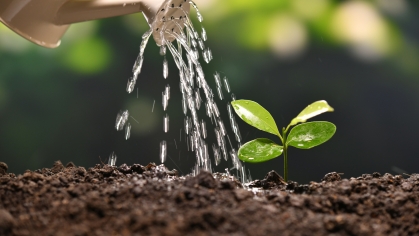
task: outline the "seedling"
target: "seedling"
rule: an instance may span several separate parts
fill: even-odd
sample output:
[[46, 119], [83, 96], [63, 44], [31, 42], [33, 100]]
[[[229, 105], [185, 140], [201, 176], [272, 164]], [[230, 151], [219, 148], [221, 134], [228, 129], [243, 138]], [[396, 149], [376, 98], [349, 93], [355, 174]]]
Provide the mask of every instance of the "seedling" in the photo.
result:
[[[287, 159], [288, 147], [291, 146], [301, 149], [309, 149], [324, 143], [332, 137], [336, 131], [336, 126], [332, 123], [325, 121], [321, 121], [305, 122], [309, 119], [325, 112], [332, 112], [334, 109], [324, 100], [314, 102], [308, 106], [295, 117], [286, 128], [282, 128], [282, 136], [273, 118], [268, 111], [256, 102], [248, 100], [237, 100], [232, 102], [232, 106], [239, 117], [251, 126], [261, 130], [278, 136], [282, 143], [282, 147], [269, 139], [265, 138], [259, 138], [248, 142], [241, 146], [238, 152], [239, 159], [245, 162], [258, 163], [270, 160], [284, 154], [284, 180], [288, 182], [288, 174]], [[287, 133], [292, 126], [294, 127]]]

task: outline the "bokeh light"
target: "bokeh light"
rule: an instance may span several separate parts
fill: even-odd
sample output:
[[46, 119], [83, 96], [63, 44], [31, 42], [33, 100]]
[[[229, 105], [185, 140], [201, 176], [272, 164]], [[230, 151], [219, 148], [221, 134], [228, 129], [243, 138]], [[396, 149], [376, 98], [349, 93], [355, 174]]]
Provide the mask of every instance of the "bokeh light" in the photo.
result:
[[306, 48], [308, 43], [308, 34], [305, 25], [300, 21], [296, 18], [290, 15], [282, 14], [273, 19], [272, 19], [270, 28], [269, 39], [270, 45], [273, 51], [279, 58], [288, 59], [292, 59], [302, 54]]
[[370, 3], [361, 1], [351, 1], [341, 4], [335, 12], [332, 19], [332, 32], [338, 40], [349, 45], [351, 48], [353, 53], [361, 59], [368, 60], [376, 60], [388, 55], [391, 51], [393, 45], [392, 44], [388, 25], [373, 6]]
[[292, 0], [291, 3], [293, 9], [296, 14], [301, 17], [307, 20], [315, 20], [321, 17], [328, 11], [331, 6], [331, 1], [329, 0]]
[[68, 50], [65, 54], [61, 55], [63, 59], [64, 65], [70, 69], [82, 73], [87, 74], [96, 73], [101, 71], [107, 67], [111, 61], [112, 53], [110, 49], [110, 45], [107, 43], [105, 39], [94, 37], [78, 40], [69, 46]]
[[144, 96], [139, 96], [138, 99], [133, 99], [129, 100], [126, 106], [130, 113], [130, 117], [129, 121], [132, 126], [132, 135], [145, 136], [157, 131], [162, 126], [163, 121], [162, 114], [159, 109], [155, 108], [154, 110], [155, 106], [160, 106], [160, 100], [156, 101]]
[[408, 2], [407, 4], [406, 0], [395, 0], [397, 1], [391, 0], [376, 0], [377, 6], [385, 12], [391, 15], [398, 17], [403, 17], [403, 15], [407, 13], [408, 9]]
[[17, 34], [4, 25], [0, 23], [0, 50], [5, 51], [16, 53], [21, 53], [25, 51], [30, 47], [32, 46], [32, 45], [28, 43], [28, 41]]

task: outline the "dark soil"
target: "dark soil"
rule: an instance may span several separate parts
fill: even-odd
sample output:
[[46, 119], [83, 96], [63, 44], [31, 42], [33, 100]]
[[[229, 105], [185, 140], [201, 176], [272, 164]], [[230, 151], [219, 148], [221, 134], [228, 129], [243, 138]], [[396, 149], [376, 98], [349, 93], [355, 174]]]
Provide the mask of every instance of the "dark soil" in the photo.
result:
[[57, 161], [52, 168], [26, 172], [18, 176], [7, 172], [7, 165], [0, 163], [0, 235], [419, 235], [419, 175], [404, 176], [387, 174], [365, 174], [358, 178], [342, 179], [338, 173], [330, 173], [320, 182], [312, 182], [306, 186], [293, 182], [285, 183], [282, 178], [274, 171], [268, 173], [265, 179], [254, 181], [250, 188], [259, 189], [257, 193], [242, 188], [241, 184], [225, 174], [212, 175], [204, 171], [195, 177], [178, 177], [176, 170], [170, 171], [163, 166], [157, 166], [153, 164], [113, 167], [106, 165], [98, 165], [87, 170], [70, 163], [65, 166]]

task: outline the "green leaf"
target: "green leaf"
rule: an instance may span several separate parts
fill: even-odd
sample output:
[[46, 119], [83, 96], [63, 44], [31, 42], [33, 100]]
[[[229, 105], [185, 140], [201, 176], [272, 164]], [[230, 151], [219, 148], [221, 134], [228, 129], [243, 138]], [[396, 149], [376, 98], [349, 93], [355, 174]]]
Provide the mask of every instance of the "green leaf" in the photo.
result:
[[309, 119], [325, 112], [331, 112], [335, 110], [330, 106], [328, 104], [325, 100], [321, 100], [313, 103], [308, 106], [302, 111], [298, 114], [298, 116], [293, 119], [289, 125], [290, 126], [296, 125], [296, 124], [305, 122]]
[[313, 121], [315, 122], [310, 122], [298, 125], [293, 128], [290, 132], [287, 138], [287, 145], [302, 149], [309, 149], [313, 147], [317, 146], [327, 141], [333, 136], [336, 131], [336, 126], [332, 123], [324, 121]]
[[260, 138], [248, 142], [241, 146], [238, 152], [238, 156], [241, 161], [255, 163], [268, 161], [281, 155], [283, 151], [283, 147], [266, 138]]
[[242, 120], [258, 129], [275, 135], [280, 136], [277, 126], [272, 116], [267, 110], [257, 103], [253, 101], [247, 100], [237, 100], [231, 102], [232, 105], [236, 113]]

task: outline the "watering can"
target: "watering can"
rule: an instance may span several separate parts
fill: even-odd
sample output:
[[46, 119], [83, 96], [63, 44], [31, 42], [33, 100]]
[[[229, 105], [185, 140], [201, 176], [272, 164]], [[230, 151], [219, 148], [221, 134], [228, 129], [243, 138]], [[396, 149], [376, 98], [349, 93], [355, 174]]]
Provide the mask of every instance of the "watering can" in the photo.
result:
[[190, 7], [189, 0], [0, 0], [0, 21], [12, 30], [23, 37], [34, 43], [47, 48], [54, 48], [59, 46], [63, 35], [71, 24], [81, 22], [142, 12], [148, 24], [153, 30], [153, 36], [158, 46], [164, 45], [164, 39], [170, 42], [175, 39], [172, 33], [167, 33], [167, 29], [179, 33], [183, 28], [185, 18], [189, 15]]

